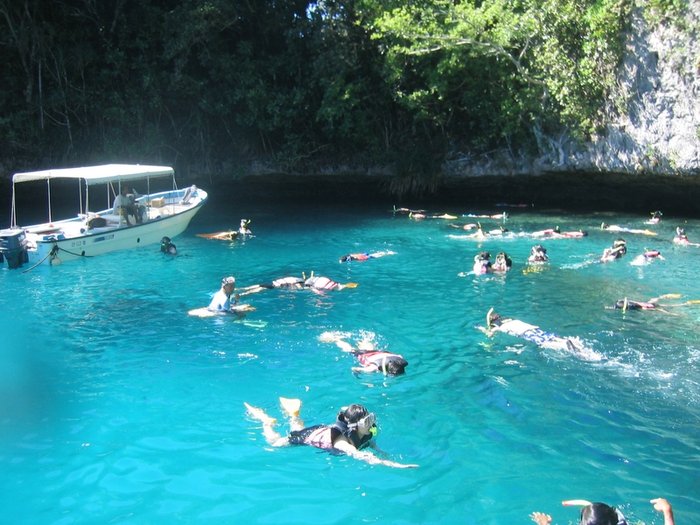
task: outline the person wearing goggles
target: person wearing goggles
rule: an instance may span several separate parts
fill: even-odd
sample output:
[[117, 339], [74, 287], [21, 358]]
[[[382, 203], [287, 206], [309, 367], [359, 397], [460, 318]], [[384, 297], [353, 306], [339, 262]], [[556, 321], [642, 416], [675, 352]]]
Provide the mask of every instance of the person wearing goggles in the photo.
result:
[[269, 416], [261, 409], [244, 402], [249, 416], [263, 423], [263, 435], [270, 446], [281, 447], [292, 445], [304, 445], [346, 455], [373, 465], [381, 465], [397, 468], [416, 468], [417, 464], [405, 464], [381, 458], [364, 449], [368, 447], [377, 448], [373, 441], [378, 432], [375, 415], [359, 404], [353, 404], [340, 410], [334, 423], [329, 425], [317, 425], [305, 427], [300, 415], [301, 400], [280, 397], [280, 403], [283, 411], [288, 418], [291, 431], [286, 437], [274, 430], [278, 420]]

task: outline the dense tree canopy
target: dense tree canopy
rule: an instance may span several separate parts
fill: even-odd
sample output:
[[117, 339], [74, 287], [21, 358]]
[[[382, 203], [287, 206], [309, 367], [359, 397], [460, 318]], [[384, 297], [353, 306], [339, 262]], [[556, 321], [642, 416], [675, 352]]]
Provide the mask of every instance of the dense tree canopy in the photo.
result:
[[391, 166], [399, 173], [433, 176], [447, 157], [464, 154], [480, 154], [502, 148], [519, 151], [535, 148], [537, 135], [566, 131], [583, 139], [600, 125], [622, 51], [622, 36], [633, 0], [324, 0], [313, 2], [302, 0], [137, 0], [0, 0], [0, 45], [3, 55], [0, 130], [3, 163], [34, 167], [96, 161], [160, 161], [209, 173], [235, 174], [253, 161], [286, 171], [341, 164]]

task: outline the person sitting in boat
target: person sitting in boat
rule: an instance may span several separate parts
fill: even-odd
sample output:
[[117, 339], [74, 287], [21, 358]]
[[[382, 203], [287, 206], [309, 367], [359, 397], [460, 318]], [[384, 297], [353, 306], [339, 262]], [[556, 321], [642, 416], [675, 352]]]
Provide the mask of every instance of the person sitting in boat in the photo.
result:
[[115, 198], [113, 206], [113, 214], [123, 218], [128, 226], [131, 226], [132, 224], [129, 218], [130, 216], [134, 216], [134, 222], [138, 222], [138, 215], [139, 215], [133, 194], [130, 197], [127, 186], [123, 185], [120, 188], [120, 193]]
[[177, 255], [177, 250], [176, 245], [172, 242], [170, 238], [165, 236], [161, 239], [160, 252], [170, 255]]
[[183, 195], [183, 197], [180, 202], [180, 205], [185, 205], [189, 204], [192, 198], [196, 197], [198, 189], [195, 184], [191, 186], [190, 187], [189, 186]]
[[404, 357], [398, 354], [377, 349], [372, 341], [368, 338], [364, 338], [357, 342], [355, 346], [345, 340], [346, 334], [339, 332], [324, 332], [319, 337], [319, 341], [327, 343], [334, 343], [344, 352], [350, 353], [354, 355], [361, 366], [352, 368], [352, 372], [360, 372], [364, 373], [381, 372], [385, 375], [400, 375], [405, 373], [405, 368], [408, 364]]
[[532, 247], [530, 254], [528, 258], [528, 263], [533, 264], [542, 264], [548, 262], [548, 258], [547, 251], [542, 245], [539, 244]]
[[600, 259], [602, 263], [613, 261], [620, 258], [627, 253], [626, 242], [623, 238], [618, 238], [613, 243], [612, 247], [605, 249]]
[[305, 445], [332, 452], [344, 454], [372, 465], [382, 465], [397, 468], [416, 468], [417, 464], [404, 464], [381, 458], [364, 449], [368, 447], [376, 448], [374, 439], [378, 433], [376, 422], [376, 416], [361, 405], [355, 404], [342, 408], [338, 414], [335, 422], [329, 425], [316, 425], [304, 428], [304, 423], [300, 416], [301, 403], [299, 399], [280, 398], [280, 404], [289, 421], [290, 433], [284, 437], [275, 430], [277, 420], [269, 416], [261, 409], [244, 402], [248, 415], [263, 424], [263, 435], [269, 445], [275, 447], [283, 447], [293, 445]]
[[366, 253], [355, 253], [347, 254], [339, 258], [339, 262], [361, 261], [365, 261], [369, 259], [375, 258], [379, 258], [388, 255], [393, 255], [397, 252], [389, 251], [377, 251], [379, 252]]
[[473, 273], [477, 275], [482, 275], [491, 272], [491, 268], [492, 264], [490, 260], [490, 253], [487, 251], [482, 251], [474, 257]]
[[222, 278], [221, 287], [213, 296], [208, 308], [208, 310], [215, 312], [231, 312], [233, 306], [237, 303], [239, 298], [238, 294], [232, 297], [235, 287], [235, 278], [232, 276]]
[[512, 266], [512, 261], [506, 252], [499, 252], [496, 257], [494, 262], [490, 268], [491, 272], [498, 273], [504, 273], [510, 270]]

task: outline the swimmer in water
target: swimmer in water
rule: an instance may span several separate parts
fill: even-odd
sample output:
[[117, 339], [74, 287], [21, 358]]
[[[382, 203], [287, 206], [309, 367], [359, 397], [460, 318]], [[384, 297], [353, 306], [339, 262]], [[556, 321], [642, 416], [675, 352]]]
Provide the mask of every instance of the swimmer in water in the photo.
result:
[[490, 253], [486, 251], [482, 251], [474, 257], [473, 273], [477, 275], [482, 275], [491, 272], [491, 268]]
[[670, 294], [665, 294], [658, 297], [651, 298], [646, 301], [638, 301], [625, 298], [617, 300], [612, 307], [605, 307], [609, 309], [617, 309], [622, 310], [623, 313], [632, 310], [653, 310], [668, 313], [664, 308], [669, 308], [694, 305], [700, 304], [700, 300], [690, 300], [680, 303], [673, 303], [661, 304], [660, 301], [667, 299], [676, 299], [680, 298], [680, 294], [672, 293]]
[[543, 264], [549, 261], [547, 250], [543, 246], [538, 244], [532, 247], [528, 260], [528, 264]]
[[557, 227], [553, 228], [537, 231], [527, 234], [522, 234], [524, 235], [536, 238], [542, 238], [542, 237], [554, 239], [575, 238], [580, 238], [585, 237], [589, 234], [585, 230], [561, 231], [559, 226], [555, 226]]
[[358, 283], [349, 282], [347, 283], [339, 283], [323, 276], [316, 276], [311, 271], [311, 276], [307, 278], [304, 272], [301, 277], [289, 276], [276, 279], [269, 283], [251, 285], [240, 290], [240, 295], [247, 295], [260, 292], [264, 290], [273, 289], [299, 290], [308, 289], [316, 293], [322, 293], [329, 290], [341, 290], [347, 288], [356, 288]]
[[512, 267], [512, 261], [510, 257], [504, 252], [499, 252], [496, 257], [495, 261], [493, 263], [490, 268], [491, 272], [496, 273], [505, 273], [509, 271]]
[[240, 238], [242, 239], [248, 236], [252, 236], [252, 232], [249, 227], [251, 221], [248, 219], [241, 219], [239, 229], [212, 233], [195, 234], [200, 237], [213, 240], [234, 241]]
[[696, 243], [690, 242], [684, 228], [680, 227], [676, 227], [676, 233], [672, 241], [674, 244], [688, 246], [700, 246], [700, 244]]
[[177, 250], [176, 245], [172, 242], [170, 238], [165, 236], [161, 239], [160, 250], [161, 252], [170, 255], [177, 255]]
[[[582, 506], [578, 525], [627, 525], [627, 521], [621, 511], [604, 503], [596, 502], [592, 502], [585, 500], [566, 500], [561, 502], [563, 506]], [[664, 518], [664, 525], [675, 525], [672, 508], [669, 502], [663, 498], [656, 498], [649, 500], [655, 510], [663, 514]], [[552, 517], [546, 513], [538, 512], [533, 512], [530, 516], [533, 522], [539, 525], [551, 525], [552, 521]]]
[[659, 250], [645, 250], [644, 253], [637, 256], [629, 263], [635, 266], [640, 266], [648, 264], [655, 260], [664, 260], [664, 258]]
[[660, 222], [662, 215], [663, 215], [661, 211], [654, 211], [652, 212], [651, 213], [651, 218], [648, 220], [644, 222], [647, 224], [657, 224]]
[[374, 439], [378, 432], [375, 415], [359, 404], [354, 404], [340, 410], [334, 423], [327, 425], [316, 425], [306, 428], [300, 416], [301, 401], [297, 399], [280, 398], [280, 403], [289, 420], [290, 432], [286, 437], [281, 435], [274, 429], [278, 421], [266, 414], [263, 410], [244, 403], [249, 415], [263, 424], [263, 434], [268, 444], [274, 447], [283, 447], [293, 445], [305, 445], [346, 455], [373, 465], [382, 465], [397, 468], [416, 468], [417, 464], [404, 464], [380, 458], [364, 449], [368, 447], [377, 448]]
[[621, 238], [616, 239], [611, 247], [605, 249], [599, 261], [602, 263], [613, 261], [620, 258], [627, 253], [626, 241]]
[[339, 258], [339, 262], [361, 261], [365, 261], [369, 259], [384, 257], [384, 256], [397, 254], [396, 252], [390, 251], [377, 251], [379, 252], [365, 253], [355, 253], [347, 254]]
[[650, 236], [656, 236], [658, 233], [645, 229], [638, 229], [623, 227], [616, 225], [609, 225], [604, 222], [601, 225], [601, 230], [619, 233], [623, 233], [638, 234]]
[[401, 375], [405, 373], [405, 369], [408, 363], [401, 355], [377, 349], [370, 339], [364, 338], [357, 342], [355, 346], [345, 340], [345, 334], [338, 332], [324, 332], [319, 337], [319, 341], [327, 343], [335, 343], [343, 352], [352, 353], [356, 358], [358, 362], [361, 366], [352, 368], [353, 372], [369, 373], [376, 372], [380, 372], [386, 375]]
[[533, 343], [542, 348], [572, 353], [583, 359], [591, 361], [598, 361], [602, 360], [602, 356], [596, 352], [587, 348], [581, 340], [577, 337], [562, 337], [544, 331], [537, 326], [526, 323], [516, 319], [503, 318], [491, 308], [488, 312], [486, 318], [487, 324], [486, 328], [482, 327], [477, 327], [483, 332], [490, 337], [496, 332], [502, 332], [512, 336], [520, 338]]

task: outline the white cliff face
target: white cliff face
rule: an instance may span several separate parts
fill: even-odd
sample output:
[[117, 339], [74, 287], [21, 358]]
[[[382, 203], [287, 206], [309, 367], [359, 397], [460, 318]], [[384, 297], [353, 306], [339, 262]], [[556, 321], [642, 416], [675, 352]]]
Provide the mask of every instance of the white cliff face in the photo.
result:
[[588, 148], [586, 153], [575, 155], [579, 167], [585, 167], [587, 156], [591, 167], [606, 171], [668, 173], [686, 173], [700, 169], [700, 0], [690, 0], [685, 20], [674, 23], [666, 22], [650, 28], [639, 9], [635, 10], [626, 44], [626, 56], [620, 69], [618, 92], [612, 95], [611, 105], [617, 101], [619, 112], [611, 113], [611, 123], [603, 136], [597, 137]]
[[631, 16], [629, 33], [626, 37], [626, 54], [619, 69], [617, 89], [611, 94], [607, 104], [608, 124], [603, 132], [586, 144], [576, 144], [566, 132], [556, 136], [548, 136], [534, 129], [540, 155], [534, 159], [522, 154], [514, 155], [512, 151], [503, 151], [476, 158], [469, 155], [448, 160], [444, 166], [445, 175], [456, 177], [482, 175], [527, 175], [548, 172], [594, 171], [618, 173], [676, 174], [700, 174], [700, 0], [689, 0], [687, 13], [684, 20], [649, 23], [641, 7], [635, 8]]

